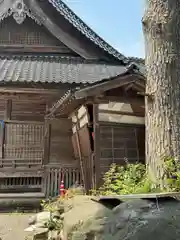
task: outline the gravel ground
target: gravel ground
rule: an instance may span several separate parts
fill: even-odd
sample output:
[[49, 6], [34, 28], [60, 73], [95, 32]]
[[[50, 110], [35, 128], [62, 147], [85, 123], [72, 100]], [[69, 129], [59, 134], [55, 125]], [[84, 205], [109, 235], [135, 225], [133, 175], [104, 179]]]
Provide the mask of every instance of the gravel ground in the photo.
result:
[[25, 236], [28, 234], [24, 232], [24, 229], [28, 227], [28, 218], [34, 214], [27, 213], [29, 214], [14, 213], [6, 214], [1, 214], [0, 212], [0, 238], [3, 240], [25, 240]]

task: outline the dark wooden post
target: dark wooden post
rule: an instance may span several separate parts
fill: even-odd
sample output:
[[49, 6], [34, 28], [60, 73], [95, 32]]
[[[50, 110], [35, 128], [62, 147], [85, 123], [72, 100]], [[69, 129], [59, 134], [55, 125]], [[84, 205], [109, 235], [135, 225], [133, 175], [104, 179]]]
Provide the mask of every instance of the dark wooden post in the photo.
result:
[[4, 147], [5, 133], [5, 124], [3, 120], [1, 120], [0, 127], [1, 131], [0, 142], [0, 166], [4, 165], [3, 164], [2, 160], [4, 157]]
[[94, 136], [94, 156], [95, 172], [95, 184], [96, 190], [99, 187], [101, 175], [100, 168], [100, 131], [99, 127], [98, 112], [98, 104], [93, 104], [93, 120]]
[[44, 152], [43, 165], [47, 165], [49, 162], [50, 150], [50, 146], [51, 130], [51, 124], [49, 120], [45, 120], [44, 129], [45, 127], [44, 132], [45, 130], [44, 137]]
[[[44, 166], [48, 165], [50, 156], [50, 152], [51, 136], [51, 122], [47, 119], [45, 119], [44, 128], [44, 153], [42, 165]], [[46, 186], [48, 177], [49, 177], [49, 170], [45, 169], [42, 179], [42, 193], [43, 191], [46, 196], [47, 192], [48, 190], [49, 192], [49, 188]]]
[[3, 165], [2, 160], [4, 157], [4, 152], [5, 136], [5, 121], [7, 120], [11, 120], [12, 106], [12, 100], [10, 99], [9, 98], [6, 102], [5, 106], [4, 119], [5, 120], [0, 119], [2, 120], [1, 123], [1, 127], [0, 125], [1, 130], [0, 143], [0, 157], [1, 161], [0, 165], [2, 166]]

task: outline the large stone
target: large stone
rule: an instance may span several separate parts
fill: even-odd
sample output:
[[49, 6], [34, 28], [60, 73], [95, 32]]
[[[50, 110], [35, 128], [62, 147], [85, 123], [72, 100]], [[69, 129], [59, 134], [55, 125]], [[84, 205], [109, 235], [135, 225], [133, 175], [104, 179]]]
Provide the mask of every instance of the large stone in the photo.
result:
[[[65, 202], [64, 226], [63, 232], [64, 238], [65, 239], [74, 239], [74, 235], [75, 236], [79, 234], [83, 236], [82, 237], [86, 235], [86, 232], [84, 233], [85, 228], [84, 228], [86, 224], [91, 224], [95, 222], [99, 222], [101, 220], [105, 220], [105, 217], [111, 215], [112, 211], [106, 207], [99, 203], [92, 201], [90, 197], [86, 196], [76, 196], [71, 199]], [[86, 231], [90, 232], [93, 230], [91, 226], [89, 226], [88, 230]], [[100, 231], [101, 227], [99, 223], [98, 225], [95, 226], [99, 228]], [[79, 239], [85, 239], [83, 238], [76, 238]], [[83, 232], [80, 231], [83, 230]]]
[[175, 240], [180, 239], [180, 202], [176, 201], [154, 202], [146, 200], [137, 199], [126, 201], [122, 203], [113, 209], [109, 209], [101, 204], [93, 201], [88, 197], [82, 197], [78, 196], [66, 203], [66, 211], [64, 215], [64, 230], [63, 228], [64, 239], [73, 240], [86, 240], [84, 239], [92, 240], [96, 239], [101, 240], [121, 240], [119, 239], [128, 240], [150, 240], [154, 239], [163, 240]]
[[60, 211], [56, 211], [51, 213], [48, 211], [45, 211], [38, 213], [34, 216], [30, 217], [28, 222], [30, 226], [31, 225], [38, 225], [40, 227], [44, 227], [46, 223], [48, 223], [51, 218], [54, 220], [57, 220], [61, 218], [61, 216], [59, 212]]
[[42, 226], [42, 228], [36, 225], [32, 225], [24, 230], [26, 231], [24, 232], [28, 232], [27, 233], [26, 239], [31, 240], [29, 239], [34, 240], [42, 240], [40, 239], [44, 240], [48, 239], [48, 228], [43, 228]]
[[42, 212], [41, 212], [36, 215], [36, 225], [38, 225], [40, 227], [46, 226], [44, 225], [50, 220], [51, 214], [50, 212], [46, 211]]
[[36, 223], [37, 219], [37, 215], [34, 215], [30, 217], [28, 221], [29, 226], [30, 225], [34, 225]]

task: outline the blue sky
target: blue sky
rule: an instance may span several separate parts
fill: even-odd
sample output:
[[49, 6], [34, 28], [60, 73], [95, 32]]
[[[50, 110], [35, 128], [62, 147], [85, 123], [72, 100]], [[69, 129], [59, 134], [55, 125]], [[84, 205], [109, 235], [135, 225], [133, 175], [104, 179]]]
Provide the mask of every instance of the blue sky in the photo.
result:
[[77, 15], [97, 33], [120, 52], [127, 56], [144, 57], [144, 52], [143, 35], [141, 27], [141, 20], [143, 12], [143, 0], [81, 0], [63, 0]]

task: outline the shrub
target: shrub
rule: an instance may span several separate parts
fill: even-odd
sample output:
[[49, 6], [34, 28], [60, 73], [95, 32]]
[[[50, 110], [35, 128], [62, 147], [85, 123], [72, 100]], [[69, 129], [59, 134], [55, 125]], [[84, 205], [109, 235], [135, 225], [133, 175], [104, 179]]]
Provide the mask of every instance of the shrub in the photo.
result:
[[180, 191], [180, 164], [176, 162], [171, 158], [165, 158], [164, 161], [164, 174], [163, 178], [164, 186], [160, 188], [159, 182], [157, 183], [151, 181], [146, 171], [146, 166], [140, 163], [132, 164], [127, 163], [127, 164], [123, 166], [115, 165], [117, 164], [112, 164], [108, 172], [105, 174], [103, 179], [104, 183], [100, 189], [93, 194], [108, 195], [114, 195], [142, 193], [159, 192], [176, 191]]
[[144, 189], [145, 192], [149, 191], [149, 184], [145, 181], [146, 171], [145, 166], [142, 164], [138, 163], [136, 164], [128, 164], [124, 166], [119, 166], [115, 164], [112, 164], [109, 171], [105, 174], [103, 179], [104, 183], [102, 187], [99, 190], [102, 195], [125, 194], [135, 193], [141, 191], [142, 185], [146, 186]]

